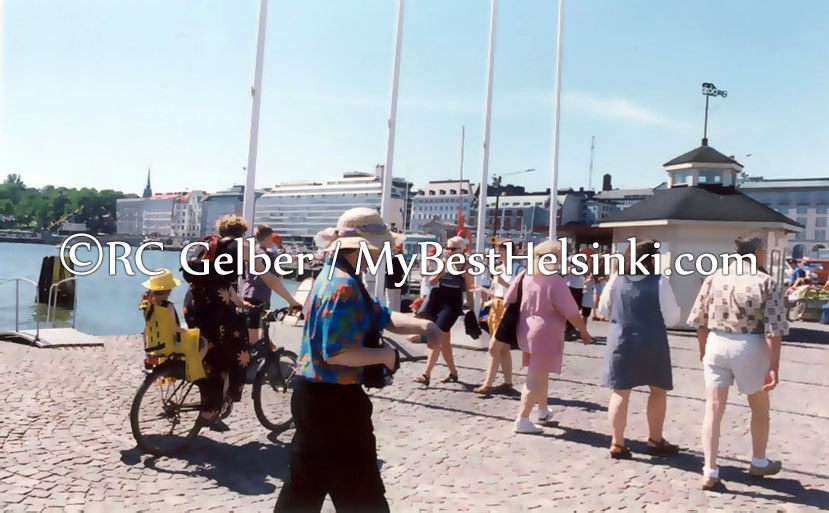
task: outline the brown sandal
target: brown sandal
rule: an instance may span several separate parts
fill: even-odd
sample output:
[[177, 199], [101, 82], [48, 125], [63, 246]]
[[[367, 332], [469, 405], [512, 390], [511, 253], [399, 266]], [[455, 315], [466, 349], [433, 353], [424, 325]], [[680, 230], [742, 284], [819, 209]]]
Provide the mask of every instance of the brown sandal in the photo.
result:
[[413, 380], [415, 383], [419, 383], [425, 385], [427, 388], [430, 384], [430, 378], [427, 374], [422, 374], [422, 375], [418, 377]]
[[447, 377], [443, 378], [440, 382], [443, 383], [455, 382], [456, 383], [459, 381], [458, 376], [458, 374], [454, 374], [450, 373]]
[[[632, 459], [632, 454], [630, 450], [626, 447], [622, 445], [616, 444], [615, 443], [611, 445], [610, 455], [612, 459], [622, 459], [627, 460]], [[613, 448], [618, 448], [618, 451], [614, 451]]]
[[647, 452], [652, 455], [671, 455], [676, 454], [680, 451], [680, 447], [678, 445], [670, 444], [664, 437], [658, 442], [650, 438], [648, 439]]
[[502, 384], [492, 387], [492, 391], [495, 393], [508, 393], [514, 390], [514, 387], [512, 383], [502, 383]]
[[495, 387], [490, 386], [486, 385], [482, 385], [472, 390], [476, 393], [487, 395], [494, 393], [496, 391]]

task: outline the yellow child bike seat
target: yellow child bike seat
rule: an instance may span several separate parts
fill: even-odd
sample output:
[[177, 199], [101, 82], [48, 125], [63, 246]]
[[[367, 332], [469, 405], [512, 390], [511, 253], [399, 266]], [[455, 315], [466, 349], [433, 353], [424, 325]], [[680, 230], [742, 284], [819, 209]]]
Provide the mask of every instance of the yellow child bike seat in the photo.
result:
[[156, 305], [147, 300], [143, 300], [139, 305], [139, 309], [144, 311], [145, 325], [144, 337], [145, 341], [145, 350], [150, 356], [166, 357], [176, 354], [185, 356], [185, 379], [191, 382], [196, 381], [205, 377], [204, 367], [199, 352], [200, 329], [189, 329], [182, 333], [175, 332], [176, 323], [173, 313], [167, 308]]

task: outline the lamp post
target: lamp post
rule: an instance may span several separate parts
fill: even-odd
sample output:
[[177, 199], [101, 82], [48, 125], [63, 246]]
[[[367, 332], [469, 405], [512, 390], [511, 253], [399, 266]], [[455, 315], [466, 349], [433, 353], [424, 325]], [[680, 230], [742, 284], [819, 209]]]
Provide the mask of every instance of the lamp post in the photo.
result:
[[494, 238], [497, 236], [499, 211], [499, 202], [501, 194], [500, 188], [501, 186], [501, 176], [493, 176], [493, 183], [492, 185], [495, 190], [495, 194], [496, 198], [495, 203], [495, 207], [494, 220], [491, 234]]
[[713, 96], [720, 96], [724, 98], [727, 96], [727, 91], [717, 89], [713, 83], [702, 83], [702, 93], [706, 98], [705, 109], [704, 132], [702, 141], [702, 145], [706, 147], [708, 143], [707, 134], [708, 113], [709, 103], [709, 98]]
[[[496, 189], [496, 198], [494, 222], [492, 232], [492, 236], [497, 236], [500, 231], [500, 227], [498, 226], [499, 208], [499, 200], [502, 193], [500, 190], [501, 187], [502, 177], [512, 175], [533, 172], [536, 168], [529, 168], [524, 170], [507, 173], [499, 175], [493, 175], [493, 180], [492, 187]], [[486, 211], [486, 207], [484, 204], [484, 212]]]

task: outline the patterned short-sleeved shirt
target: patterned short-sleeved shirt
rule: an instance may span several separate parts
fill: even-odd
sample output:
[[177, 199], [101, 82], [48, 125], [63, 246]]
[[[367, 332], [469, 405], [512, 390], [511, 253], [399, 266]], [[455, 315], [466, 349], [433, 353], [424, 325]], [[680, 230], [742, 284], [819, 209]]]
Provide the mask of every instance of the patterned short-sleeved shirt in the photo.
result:
[[373, 298], [370, 308], [360, 290], [357, 280], [343, 267], [349, 265], [341, 260], [334, 269], [332, 279], [328, 279], [331, 263], [327, 264], [320, 273], [311, 292], [310, 303], [303, 334], [302, 343], [297, 365], [299, 374], [310, 380], [322, 382], [344, 384], [362, 384], [362, 367], [350, 367], [328, 364], [326, 360], [346, 350], [362, 346], [363, 339], [372, 324], [376, 330], [382, 330], [390, 321], [390, 311]]
[[736, 263], [732, 263], [727, 276], [720, 271], [706, 278], [697, 297], [687, 322], [690, 326], [698, 328], [705, 327], [711, 330], [729, 333], [762, 333], [768, 336], [782, 336], [787, 334], [789, 330], [781, 289], [769, 275], [759, 272], [755, 275], [749, 274], [747, 264], [742, 275], [737, 274]]

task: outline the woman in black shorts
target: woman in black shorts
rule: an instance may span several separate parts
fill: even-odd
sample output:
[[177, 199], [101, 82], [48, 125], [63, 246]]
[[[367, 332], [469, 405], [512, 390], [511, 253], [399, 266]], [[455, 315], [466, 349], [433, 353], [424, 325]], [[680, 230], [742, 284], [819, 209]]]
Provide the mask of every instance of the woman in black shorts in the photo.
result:
[[[454, 363], [450, 334], [451, 328], [462, 313], [464, 291], [470, 307], [474, 309], [473, 278], [469, 273], [457, 275], [448, 272], [446, 265], [442, 272], [429, 278], [430, 282], [433, 287], [428, 297], [418, 315], [422, 318], [435, 322], [443, 333], [440, 347], [433, 348], [429, 355], [425, 372], [413, 381], [429, 386], [431, 373], [441, 353], [449, 369], [449, 375], [442, 379], [440, 383], [458, 382], [458, 373]], [[447, 242], [444, 252], [446, 258], [455, 254], [462, 253], [467, 247], [468, 241], [461, 237], [452, 237]]]

